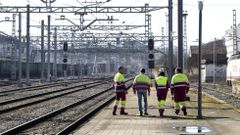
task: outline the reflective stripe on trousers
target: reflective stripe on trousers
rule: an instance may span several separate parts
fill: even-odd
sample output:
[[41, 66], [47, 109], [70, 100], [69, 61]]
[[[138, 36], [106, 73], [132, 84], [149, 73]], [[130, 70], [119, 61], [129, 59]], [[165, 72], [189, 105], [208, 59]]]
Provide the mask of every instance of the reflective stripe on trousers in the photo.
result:
[[158, 105], [157, 103], [158, 109], [165, 109], [166, 107], [165, 102], [167, 101], [163, 100], [158, 101]]
[[126, 93], [124, 92], [116, 92], [116, 97], [115, 104], [116, 106], [125, 107], [126, 103]]
[[174, 105], [174, 107], [176, 110], [180, 110], [182, 107], [186, 107], [186, 102], [175, 102]]

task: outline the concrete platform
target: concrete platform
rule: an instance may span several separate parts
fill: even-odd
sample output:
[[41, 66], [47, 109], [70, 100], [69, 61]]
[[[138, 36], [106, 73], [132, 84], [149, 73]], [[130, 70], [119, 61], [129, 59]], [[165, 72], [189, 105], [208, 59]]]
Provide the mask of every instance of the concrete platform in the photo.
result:
[[[197, 97], [196, 92], [192, 91], [189, 93], [191, 100], [188, 104], [188, 116], [183, 116], [182, 112], [178, 116], [174, 113], [173, 106], [173, 102], [168, 95], [167, 104], [168, 107], [165, 112], [165, 117], [161, 118], [158, 113], [157, 106], [156, 108], [157, 103], [156, 94], [155, 90], [153, 90], [149, 98], [148, 96], [149, 116], [144, 116], [142, 117], [138, 116], [137, 100], [137, 96], [133, 94], [132, 89], [127, 96], [127, 102], [126, 109], [129, 115], [125, 116], [120, 115], [114, 116], [112, 114], [112, 108], [113, 104], [108, 106], [92, 119], [76, 131], [75, 131], [74, 135], [187, 135], [185, 134], [192, 135], [196, 134], [201, 135], [207, 134], [210, 135], [240, 135], [240, 112], [230, 105], [205, 95], [203, 97], [203, 113], [204, 119], [200, 120], [196, 119], [197, 115]], [[205, 133], [201, 133], [199, 129], [191, 126], [202, 126], [206, 127], [211, 130], [211, 132]], [[184, 126], [189, 126], [188, 128], [184, 128]], [[178, 127], [176, 129], [172, 127]]]

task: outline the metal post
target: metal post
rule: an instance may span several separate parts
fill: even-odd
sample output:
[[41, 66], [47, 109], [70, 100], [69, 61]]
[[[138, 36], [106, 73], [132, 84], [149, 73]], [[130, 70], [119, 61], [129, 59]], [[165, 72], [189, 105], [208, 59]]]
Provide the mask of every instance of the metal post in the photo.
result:
[[183, 51], [184, 49], [183, 53], [184, 57], [183, 58], [183, 72], [184, 70], [187, 74], [188, 70], [187, 64], [188, 66], [187, 62], [188, 56], [188, 52], [187, 37], [187, 16], [188, 14], [186, 10], [184, 13], [183, 11], [183, 16], [184, 22], [183, 20], [184, 24], [183, 22], [184, 26], [184, 30], [183, 31], [184, 35], [183, 33], [184, 40], [183, 41], [184, 45], [183, 48], [184, 48]]
[[169, 51], [168, 56], [168, 68], [169, 66], [168, 75], [170, 81], [171, 79], [171, 78], [173, 75], [173, 43], [172, 28], [172, 14], [173, 16], [172, 9], [173, 9], [172, 5], [172, 3], [173, 5], [172, 0], [169, 0], [168, 6], [169, 4], [168, 13], [168, 18], [169, 16], [168, 21], [168, 36], [169, 34], [168, 38], [169, 42], [169, 46], [168, 53]]
[[233, 36], [232, 34], [233, 42], [233, 55], [239, 54], [238, 53], [237, 36], [238, 35], [237, 32], [237, 24], [236, 19], [237, 21], [236, 16], [236, 10], [233, 10]]
[[81, 13], [80, 16], [80, 31], [83, 31], [83, 26], [84, 28], [83, 24], [84, 26], [84, 13]]
[[[74, 59], [74, 48], [75, 42], [72, 43], [71, 45], [71, 49], [70, 53], [71, 57], [71, 71], [70, 72], [73, 79], [75, 74], [74, 67], [74, 61], [73, 63]], [[73, 42], [75, 40], [75, 31], [72, 32], [72, 36]]]
[[202, 84], [201, 79], [201, 60], [202, 56], [201, 52], [202, 38], [202, 18], [203, 2], [201, 1], [199, 1], [199, 51], [198, 66], [198, 114], [197, 118], [200, 119], [202, 119], [202, 86], [201, 82]]
[[50, 31], [51, 33], [50, 28], [51, 23], [50, 25], [51, 21], [51, 17], [52, 16], [48, 15], [48, 42], [47, 40], [48, 44], [48, 48], [47, 52], [48, 50], [47, 61], [47, 82], [50, 82], [50, 33], [51, 35]]
[[57, 29], [55, 26], [54, 31], [55, 34], [54, 39], [54, 62], [53, 69], [54, 67], [53, 75], [54, 81], [57, 81]]
[[42, 83], [45, 79], [44, 78], [44, 70], [45, 72], [44, 68], [45, 69], [44, 63], [45, 65], [45, 58], [44, 60], [45, 55], [44, 48], [44, 20], [42, 20], [41, 23], [41, 81]]
[[26, 48], [26, 85], [31, 85], [30, 78], [30, 5], [27, 5], [27, 20], [26, 31], [27, 29], [26, 36], [27, 41]]
[[12, 42], [11, 57], [11, 74], [10, 79], [13, 81], [17, 80], [16, 79], [16, 45], [17, 43], [15, 39], [16, 37], [16, 32], [15, 34], [16, 26], [16, 14], [13, 14], [12, 19], [12, 37], [14, 38]]
[[[215, 84], [215, 79], [216, 75], [215, 77], [216, 73], [216, 52], [215, 51], [216, 47], [215, 49], [216, 45], [216, 38], [214, 39], [213, 50], [213, 67], [214, 65], [213, 72], [213, 84]], [[215, 88], [215, 85], [214, 86]]]
[[183, 68], [183, 13], [182, 15], [183, 11], [183, 0], [178, 0], [178, 68], [179, 66], [182, 70]]
[[21, 87], [22, 87], [22, 79], [21, 81], [22, 77], [22, 65], [21, 60], [22, 62], [22, 55], [21, 57], [22, 52], [21, 39], [22, 25], [21, 27], [22, 23], [21, 20], [22, 22], [21, 13], [19, 13], [19, 31], [18, 29], [19, 37], [19, 48], [18, 52], [19, 50], [18, 55], [19, 55], [18, 58], [18, 86]]

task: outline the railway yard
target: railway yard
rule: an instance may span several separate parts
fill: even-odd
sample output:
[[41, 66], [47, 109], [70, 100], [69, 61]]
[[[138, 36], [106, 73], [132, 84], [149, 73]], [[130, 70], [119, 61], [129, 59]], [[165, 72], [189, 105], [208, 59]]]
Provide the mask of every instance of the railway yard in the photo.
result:
[[[79, 80], [73, 79], [68, 82], [68, 86], [64, 86], [61, 81], [55, 83], [34, 85], [16, 89], [12, 89], [12, 86], [1, 86], [0, 97], [0, 107], [1, 105], [0, 113], [1, 125], [0, 130], [1, 134], [13, 134], [17, 133], [24, 134], [63, 134], [70, 133], [94, 116], [98, 111], [103, 109], [103, 107], [108, 105], [114, 100], [114, 94], [112, 78], [83, 78]], [[239, 96], [230, 94], [231, 89], [228, 85], [209, 84], [205, 83], [203, 86], [203, 92], [209, 95], [234, 106], [238, 109], [240, 108], [240, 103]], [[132, 83], [132, 79], [128, 78], [127, 81], [127, 86], [130, 87]], [[196, 90], [194, 82], [191, 86], [191, 92], [197, 91]], [[133, 92], [129, 90], [129, 94]]]

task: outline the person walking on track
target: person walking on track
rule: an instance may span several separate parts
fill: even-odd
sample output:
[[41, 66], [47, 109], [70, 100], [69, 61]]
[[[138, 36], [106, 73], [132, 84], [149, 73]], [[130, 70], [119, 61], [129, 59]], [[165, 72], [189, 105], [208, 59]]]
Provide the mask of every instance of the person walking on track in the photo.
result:
[[158, 102], [157, 106], [158, 106], [160, 116], [162, 117], [165, 109], [165, 104], [168, 91], [169, 87], [168, 81], [168, 77], [165, 76], [165, 74], [164, 69], [160, 69], [159, 71], [159, 75], [158, 76], [155, 80], [155, 85], [157, 92], [157, 96]]
[[186, 75], [182, 73], [182, 69], [180, 68], [176, 68], [175, 70], [175, 74], [172, 78], [171, 83], [171, 93], [175, 103], [174, 102], [175, 113], [178, 115], [180, 111], [180, 109], [181, 109], [186, 117], [187, 113], [186, 103], [185, 103], [187, 98], [186, 95], [188, 93], [189, 89], [189, 83], [188, 79]]
[[150, 78], [145, 74], [145, 70], [146, 69], [142, 68], [139, 75], [136, 76], [133, 82], [133, 90], [135, 95], [137, 91], [138, 101], [138, 107], [140, 115], [141, 116], [143, 115], [142, 106], [142, 96], [144, 100], [144, 115], [148, 115], [147, 106], [148, 106], [147, 99], [147, 91], [149, 96], [150, 96]]
[[125, 112], [126, 96], [127, 91], [125, 83], [125, 79], [124, 74], [125, 70], [123, 66], [120, 66], [118, 70], [118, 72], [114, 77], [114, 86], [116, 97], [115, 105], [114, 105], [112, 114], [115, 115], [116, 115], [116, 113], [118, 106], [121, 106], [120, 110], [120, 114], [123, 115], [129, 115], [127, 114], [129, 113]]

